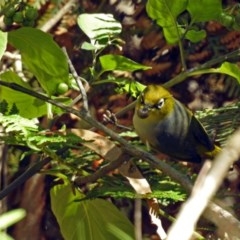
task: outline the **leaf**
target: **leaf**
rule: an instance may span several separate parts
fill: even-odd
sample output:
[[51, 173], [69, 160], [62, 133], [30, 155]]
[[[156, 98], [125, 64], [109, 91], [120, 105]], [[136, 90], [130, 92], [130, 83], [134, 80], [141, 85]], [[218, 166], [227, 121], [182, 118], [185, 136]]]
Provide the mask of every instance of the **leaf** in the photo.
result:
[[3, 230], [11, 226], [22, 219], [26, 216], [26, 211], [23, 209], [15, 209], [1, 215], [0, 218], [0, 230]]
[[[0, 101], [4, 100], [8, 103], [8, 107], [10, 110], [15, 103], [16, 106], [19, 111], [19, 113], [22, 117], [31, 118], [39, 117], [45, 115], [47, 112], [47, 108], [46, 103], [42, 101], [31, 96], [5, 87], [0, 86]], [[31, 87], [26, 83], [15, 73], [11, 71], [7, 71], [9, 72], [2, 73], [0, 76], [1, 80], [3, 80], [7, 82], [10, 82], [15, 83], [29, 89]]]
[[28, 27], [23, 27], [16, 30], [9, 32], [8, 39], [10, 44], [12, 45], [21, 52], [23, 61], [29, 69], [37, 78], [42, 88], [46, 91], [48, 95], [54, 95], [57, 91], [58, 85], [63, 82], [68, 84], [68, 65], [66, 57], [61, 49], [54, 41], [50, 35], [41, 31], [40, 30]]
[[99, 48], [103, 47], [107, 45], [109, 39], [120, 34], [122, 30], [122, 28], [121, 23], [120, 23], [114, 18], [112, 14], [96, 13], [98, 14], [85, 14], [87, 13], [79, 15], [78, 20], [78, 24], [82, 31], [90, 38], [91, 42], [91, 44], [98, 48]]
[[5, 130], [7, 133], [12, 132], [19, 132], [19, 135], [27, 135], [29, 131], [37, 133], [36, 132], [38, 131], [38, 127], [36, 124], [35, 120], [30, 120], [22, 117], [18, 115], [12, 115], [6, 116], [0, 115], [0, 123], [5, 129]]
[[96, 50], [96, 47], [92, 44], [87, 42], [83, 42], [82, 46], [81, 44], [81, 49], [88, 50], [93, 51], [91, 50]]
[[138, 70], [146, 70], [151, 68], [151, 67], [140, 64], [129, 59], [123, 56], [117, 55], [107, 54], [109, 55], [104, 55], [99, 58], [100, 59], [100, 63], [102, 67], [102, 73], [108, 71], [118, 70], [123, 71], [130, 71], [130, 72]]
[[188, 3], [187, 9], [189, 12], [191, 16], [191, 19], [192, 23], [209, 21], [218, 19], [218, 18], [222, 11], [222, 1], [220, 0], [197, 0], [199, 1], [193, 0], [189, 0]]
[[235, 78], [238, 82], [240, 85], [240, 68], [235, 64], [228, 62], [224, 62], [220, 67], [220, 68], [215, 69], [215, 72], [226, 74], [231, 76]]
[[7, 45], [7, 34], [6, 32], [2, 32], [0, 29], [0, 59], [1, 59], [6, 49]]
[[74, 195], [71, 187], [68, 183], [63, 185], [58, 185], [53, 188], [50, 193], [51, 197], [51, 205], [60, 227], [63, 236], [65, 240], [104, 240], [108, 239], [115, 240], [133, 240], [134, 233], [132, 224], [130, 222], [116, 207], [109, 202], [102, 199], [87, 200], [79, 201], [84, 195], [78, 192]]
[[[6, 100], [5, 101], [7, 102], [9, 111], [8, 110], [8, 114], [16, 107], [22, 117], [29, 118], [34, 118], [43, 116], [47, 114], [48, 112], [47, 105], [48, 104], [43, 101], [29, 95], [0, 85], [0, 101]], [[15, 83], [25, 88], [31, 89], [30, 88], [30, 86], [25, 82], [15, 73], [11, 71], [8, 71], [1, 74], [0, 75], [0, 79], [10, 83]], [[67, 98], [60, 98], [56, 97], [56, 98], [52, 97], [57, 101], [60, 101], [64, 103], [69, 103], [69, 99]], [[62, 113], [62, 110], [60, 108], [53, 106], [51, 110], [55, 113]]]
[[189, 30], [186, 34], [185, 38], [189, 40], [194, 43], [198, 42], [202, 40], [206, 37], [206, 31], [204, 30], [198, 30], [200, 31], [194, 30]]
[[179, 27], [176, 20], [179, 14], [180, 14], [186, 9], [188, 0], [148, 0], [146, 7], [147, 12], [150, 17], [154, 20], [156, 20], [157, 24], [163, 27], [164, 35], [168, 43], [175, 43], [179, 41], [180, 39]]

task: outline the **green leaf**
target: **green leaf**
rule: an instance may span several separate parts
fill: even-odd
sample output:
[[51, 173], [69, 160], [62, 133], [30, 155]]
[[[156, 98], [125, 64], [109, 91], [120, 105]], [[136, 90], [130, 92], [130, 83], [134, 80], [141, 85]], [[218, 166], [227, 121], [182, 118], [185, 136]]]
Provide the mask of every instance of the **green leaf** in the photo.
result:
[[11, 236], [4, 232], [0, 232], [0, 239], [3, 240], [14, 240]]
[[3, 230], [11, 226], [22, 219], [26, 216], [26, 211], [23, 209], [15, 209], [1, 215], [0, 218], [0, 230]]
[[[12, 110], [17, 109], [19, 113], [22, 117], [29, 118], [34, 118], [43, 116], [47, 114], [48, 112], [47, 103], [30, 95], [5, 87], [0, 85], [0, 101], [6, 101], [8, 105], [8, 110], [7, 114], [14, 113], [12, 112], [16, 113], [17, 112]], [[11, 83], [15, 83], [25, 88], [31, 89], [30, 88], [30, 86], [19, 77], [15, 72], [9, 71], [1, 74], [0, 75], [0, 79], [7, 82]], [[55, 97], [52, 98], [56, 100], [66, 104], [69, 104], [69, 99], [67, 98]], [[59, 107], [52, 106], [52, 109], [53, 113], [62, 113], [62, 111]]]
[[204, 39], [206, 36], [206, 31], [204, 30], [198, 30], [200, 31], [194, 30], [189, 30], [186, 34], [185, 38], [195, 43], [200, 41]]
[[163, 33], [165, 38], [169, 44], [175, 44], [180, 41], [180, 39], [185, 30], [183, 30], [185, 29], [178, 26], [177, 28], [174, 26], [170, 26], [172, 27], [164, 27], [163, 29]]
[[240, 85], [240, 69], [237, 64], [235, 64], [228, 62], [224, 62], [220, 67], [220, 68], [215, 69], [215, 72], [226, 74], [231, 76], [235, 78], [238, 82]]
[[116, 84], [118, 84], [118, 89], [117, 87], [116, 91], [122, 94], [124, 93], [124, 94], [126, 93], [130, 95], [135, 98], [144, 90], [146, 86], [136, 81], [134, 81], [130, 79], [122, 79], [117, 78], [115, 81]]
[[90, 51], [98, 49], [92, 44], [87, 42], [83, 42], [82, 46], [81, 44], [81, 49], [88, 50], [89, 51], [90, 49]]
[[55, 186], [51, 191], [51, 206], [59, 224], [63, 236], [65, 240], [104, 240], [108, 239], [115, 240], [134, 240], [134, 234], [133, 227], [129, 220], [113, 205], [109, 202], [102, 199], [87, 200], [79, 201], [80, 199], [84, 197], [82, 193], [77, 192], [73, 194], [71, 186], [67, 184]]
[[42, 88], [46, 91], [48, 95], [54, 95], [57, 91], [58, 85], [63, 82], [68, 84], [68, 73], [69, 75], [67, 59], [61, 48], [53, 41], [52, 36], [37, 29], [32, 28], [28, 27], [22, 27], [22, 28], [9, 32], [8, 37], [9, 43], [21, 52], [23, 61], [29, 69], [37, 78]]
[[[19, 113], [22, 117], [31, 118], [39, 117], [45, 115], [47, 112], [47, 108], [46, 103], [29, 95], [13, 90], [12, 89], [0, 86], [0, 99], [1, 101], [5, 100], [8, 104], [8, 108], [11, 109], [15, 103]], [[15, 83], [24, 87], [30, 89], [30, 86], [25, 82], [15, 73], [11, 71], [7, 71], [9, 72], [2, 73], [0, 76], [1, 80], [3, 80], [7, 82], [10, 82]]]
[[191, 16], [191, 21], [192, 23], [199, 22], [204, 22], [218, 19], [218, 18], [222, 11], [222, 1], [220, 0], [189, 0], [188, 3], [187, 9], [189, 12]]
[[120, 34], [122, 30], [122, 27], [120, 23], [114, 18], [112, 14], [106, 14], [102, 13], [94, 14], [85, 14], [87, 13], [79, 15], [78, 20], [78, 24], [82, 31], [90, 38], [91, 42], [91, 44], [95, 46], [97, 48], [101, 48], [107, 45], [109, 39], [110, 39]]
[[6, 49], [7, 45], [7, 34], [6, 32], [2, 32], [0, 29], [0, 59], [1, 59]]
[[24, 118], [18, 115], [12, 115], [6, 116], [0, 115], [0, 123], [5, 129], [5, 130], [7, 133], [12, 132], [19, 132], [19, 135], [28, 135], [29, 130], [30, 131], [36, 133], [37, 130], [38, 132], [38, 126], [37, 126], [35, 121]]
[[99, 58], [100, 59], [100, 63], [102, 67], [102, 73], [108, 71], [120, 70], [121, 71], [130, 71], [130, 72], [138, 70], [146, 70], [151, 68], [151, 67], [143, 65], [133, 61], [132, 60], [125, 57], [124, 56], [116, 55], [108, 54], [110, 55], [104, 55]]
[[147, 12], [150, 17], [154, 20], [156, 20], [157, 24], [163, 27], [164, 35], [167, 41], [167, 42], [172, 44], [178, 42], [180, 39], [180, 30], [176, 20], [179, 14], [180, 14], [186, 9], [188, 0], [148, 0], [146, 7]]

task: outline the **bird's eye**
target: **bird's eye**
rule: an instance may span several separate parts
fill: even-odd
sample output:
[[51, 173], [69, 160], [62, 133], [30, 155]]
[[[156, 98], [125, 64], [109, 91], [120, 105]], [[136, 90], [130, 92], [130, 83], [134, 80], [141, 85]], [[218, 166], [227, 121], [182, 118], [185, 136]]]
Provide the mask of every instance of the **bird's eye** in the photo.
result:
[[165, 102], [165, 99], [163, 98], [161, 98], [156, 105], [156, 106], [157, 109], [161, 109], [163, 106]]

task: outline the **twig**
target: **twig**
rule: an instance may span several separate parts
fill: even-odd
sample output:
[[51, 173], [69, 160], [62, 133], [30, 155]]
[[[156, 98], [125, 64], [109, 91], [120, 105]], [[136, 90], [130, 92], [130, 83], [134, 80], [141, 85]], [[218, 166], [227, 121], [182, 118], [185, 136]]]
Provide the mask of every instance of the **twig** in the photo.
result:
[[69, 113], [71, 113], [81, 118], [97, 129], [101, 130], [111, 137], [114, 140], [118, 142], [122, 145], [124, 150], [128, 153], [141, 159], [142, 158], [161, 169], [164, 173], [168, 175], [173, 179], [183, 185], [186, 190], [191, 191], [191, 184], [189, 180], [184, 176], [164, 162], [160, 161], [155, 157], [151, 154], [146, 152], [131, 145], [126, 140], [122, 138], [117, 134], [90, 116], [84, 111], [80, 110], [80, 111], [73, 108], [65, 105], [44, 95], [34, 91], [30, 89], [25, 88], [17, 84], [7, 82], [0, 80], [0, 85], [7, 87], [20, 92], [25, 93], [32, 96], [42, 100], [60, 108]]
[[226, 54], [217, 58], [215, 58], [205, 63], [190, 69], [181, 73], [163, 85], [164, 87], [169, 88], [181, 82], [187, 78], [187, 77], [195, 75], [199, 75], [202, 69], [203, 70], [209, 68], [224, 61], [228, 60], [235, 57], [239, 57], [240, 53], [240, 49], [239, 49], [232, 52]]
[[51, 158], [49, 157], [46, 158], [36, 163], [31, 166], [21, 175], [15, 180], [12, 182], [5, 188], [0, 192], [0, 200], [7, 196], [10, 193], [22, 184], [31, 177], [41, 170], [43, 167], [44, 166], [51, 161]]
[[[149, 153], [128, 144], [128, 142], [112, 131], [88, 115], [86, 115], [85, 111], [79, 111], [54, 100], [42, 94], [38, 93], [14, 83], [11, 83], [0, 80], [0, 85], [10, 88], [17, 91], [22, 92], [35, 97], [44, 101], [52, 104], [60, 108], [69, 113], [72, 113], [77, 116], [83, 119], [90, 124], [98, 129], [102, 130], [104, 132], [108, 135], [114, 140], [118, 142], [123, 146], [122, 149], [123, 150], [131, 155], [144, 160], [148, 162], [153, 167], [161, 170], [165, 174], [169, 176], [174, 180], [179, 183], [189, 192], [191, 191], [192, 185], [188, 178], [164, 162], [158, 161], [160, 160]], [[205, 216], [207, 219], [209, 213], [214, 213], [211, 215], [219, 215], [219, 209], [221, 210], [221, 214], [226, 213], [224, 216], [232, 216], [232, 215], [217, 205], [213, 203], [211, 203]], [[228, 218], [224, 218], [220, 225], [228, 225], [229, 217]], [[236, 221], [234, 226], [238, 229], [239, 225], [240, 225], [238, 221]]]
[[[239, 159], [240, 155], [240, 129], [233, 134], [227, 143], [225, 148], [222, 149], [221, 153], [217, 156], [212, 165], [210, 169], [196, 182], [190, 197], [189, 198], [182, 207], [182, 208], [176, 221], [172, 226], [169, 233], [167, 240], [173, 240], [177, 239], [182, 240], [189, 240], [191, 237], [194, 230], [196, 224], [199, 218], [211, 199], [215, 194], [227, 173], [230, 167], [233, 163]], [[239, 237], [239, 229], [231, 229], [231, 233], [236, 235], [231, 235], [231, 239], [235, 237]], [[229, 224], [225, 229], [227, 233], [232, 226]], [[239, 228], [239, 222], [237, 227]]]
[[43, 32], [47, 32], [55, 26], [62, 18], [71, 8], [73, 6], [78, 2], [75, 0], [69, 0], [71, 1], [67, 2], [65, 6], [61, 9], [48, 21], [42, 26], [40, 28]]
[[[239, 57], [240, 55], [240, 49], [233, 51], [217, 58], [215, 58], [205, 63], [187, 70], [182, 72], [178, 75], [162, 85], [168, 89], [173, 86], [179, 83], [180, 83], [190, 76], [196, 75], [200, 75], [200, 72], [205, 69], [212, 67], [217, 64], [221, 63], [232, 58]], [[132, 109], [135, 107], [136, 101], [134, 101], [119, 111], [120, 112], [115, 113], [115, 116], [118, 117], [122, 116], [123, 114]]]
[[120, 156], [120, 157], [113, 161], [112, 161], [95, 172], [88, 176], [82, 177], [78, 177], [78, 176], [73, 178], [74, 183], [80, 186], [83, 184], [84, 184], [96, 181], [98, 179], [104, 176], [111, 171], [117, 168], [125, 161], [126, 161], [126, 157], [123, 155]]
[[87, 86], [88, 86], [88, 85], [87, 81], [79, 76], [72, 63], [72, 62], [69, 57], [67, 51], [65, 47], [63, 47], [63, 51], [65, 54], [66, 55], [69, 66], [69, 67], [76, 82], [81, 94], [81, 98], [79, 98], [79, 101], [82, 97], [83, 103], [83, 107], [86, 112], [90, 111], [88, 109], [88, 101], [86, 92], [84, 87], [82, 83], [83, 80]]

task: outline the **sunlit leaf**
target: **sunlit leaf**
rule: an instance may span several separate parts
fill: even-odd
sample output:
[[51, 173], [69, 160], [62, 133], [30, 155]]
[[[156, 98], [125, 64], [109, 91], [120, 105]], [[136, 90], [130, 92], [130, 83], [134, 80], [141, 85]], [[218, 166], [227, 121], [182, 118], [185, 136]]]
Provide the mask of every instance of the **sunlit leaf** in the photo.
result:
[[216, 72], [226, 74], [231, 76], [235, 78], [238, 82], [240, 85], [240, 70], [239, 66], [233, 63], [228, 62], [224, 62], [219, 68], [215, 69]]
[[[9, 110], [15, 104], [18, 110], [20, 115], [27, 118], [32, 118], [42, 116], [46, 114], [47, 112], [47, 108], [46, 103], [29, 95], [13, 90], [9, 88], [3, 87], [0, 84], [0, 101], [5, 100], [8, 104], [9, 106]], [[30, 86], [21, 79], [16, 73], [9, 71], [0, 75], [1, 80], [3, 80], [7, 82], [10, 82], [15, 83], [24, 87], [30, 89]]]
[[128, 71], [145, 70], [150, 69], [151, 67], [143, 65], [133, 61], [132, 60], [120, 55], [114, 55], [110, 54], [108, 55], [104, 55], [99, 58], [102, 68], [102, 72], [109, 71], [119, 70], [122, 71]]
[[71, 186], [67, 184], [55, 186], [51, 191], [51, 201], [52, 209], [58, 221], [63, 236], [65, 240], [104, 240], [108, 239], [115, 240], [133, 240], [134, 233], [132, 224], [130, 222], [116, 207], [109, 202], [102, 199], [86, 200], [80, 201], [84, 196], [78, 192], [73, 194]]
[[180, 35], [180, 28], [178, 25], [176, 20], [179, 14], [180, 14], [186, 9], [188, 0], [148, 0], [146, 7], [147, 12], [150, 17], [154, 20], [156, 20], [157, 24], [161, 26], [163, 28], [164, 34], [165, 37], [168, 42], [173, 44], [179, 41], [181, 36]]
[[83, 13], [85, 14], [81, 14], [78, 18], [78, 24], [82, 31], [90, 38], [91, 44], [95, 46], [96, 48], [100, 48], [106, 46], [108, 42], [109, 39], [113, 38], [121, 33], [122, 29], [122, 27], [120, 23], [114, 18], [112, 14], [107, 14], [101, 13], [91, 14]]
[[92, 44], [87, 42], [83, 42], [82, 46], [81, 44], [81, 49], [88, 50], [92, 50], [90, 51], [95, 50], [98, 49]]
[[22, 219], [26, 216], [26, 211], [23, 209], [16, 209], [5, 213], [0, 216], [0, 230], [3, 230], [11, 226]]
[[52, 38], [52, 36], [37, 29], [32, 28], [28, 27], [23, 27], [16, 30], [9, 32], [8, 37], [9, 43], [21, 52], [22, 57], [23, 61], [31, 72], [36, 76], [43, 89], [47, 92], [48, 95], [53, 95], [57, 93], [58, 85], [63, 82], [68, 84], [68, 76], [69, 72], [68, 69], [68, 65], [66, 57], [61, 49]]
[[[17, 110], [22, 117], [29, 118], [33, 118], [40, 117], [47, 114], [48, 113], [47, 104], [47, 103], [37, 98], [33, 97], [32, 96], [0, 85], [0, 101], [1, 101], [5, 100], [8, 105], [8, 109], [9, 111], [15, 107], [17, 108]], [[30, 89], [32, 89], [31, 88], [28, 83], [24, 82], [16, 73], [11, 71], [8, 71], [1, 74], [0, 75], [0, 79], [9, 83], [15, 83], [25, 88]], [[64, 103], [68, 103], [70, 99], [66, 98], [55, 98], [55, 99]], [[60, 113], [63, 111], [57, 107], [53, 106], [51, 110], [55, 113]]]
[[0, 59], [1, 59], [6, 49], [7, 45], [7, 32], [4, 32], [0, 31]]

